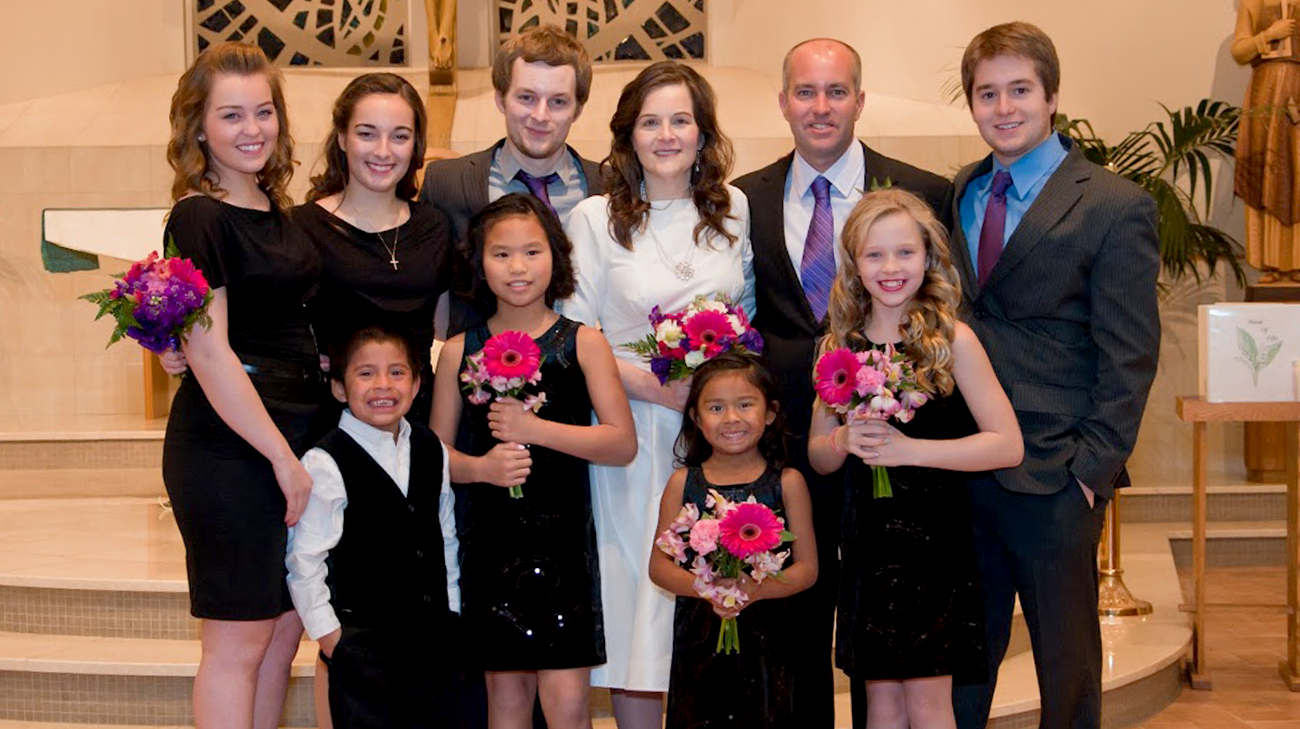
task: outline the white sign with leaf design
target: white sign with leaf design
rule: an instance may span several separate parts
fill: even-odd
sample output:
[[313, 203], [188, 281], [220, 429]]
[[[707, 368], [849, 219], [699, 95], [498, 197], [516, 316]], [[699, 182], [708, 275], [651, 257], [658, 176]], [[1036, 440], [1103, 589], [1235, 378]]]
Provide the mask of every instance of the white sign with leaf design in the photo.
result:
[[1198, 308], [1200, 396], [1210, 402], [1268, 402], [1300, 400], [1296, 371], [1300, 358], [1300, 304], [1274, 303], [1221, 303], [1213, 305], [1203, 305]]

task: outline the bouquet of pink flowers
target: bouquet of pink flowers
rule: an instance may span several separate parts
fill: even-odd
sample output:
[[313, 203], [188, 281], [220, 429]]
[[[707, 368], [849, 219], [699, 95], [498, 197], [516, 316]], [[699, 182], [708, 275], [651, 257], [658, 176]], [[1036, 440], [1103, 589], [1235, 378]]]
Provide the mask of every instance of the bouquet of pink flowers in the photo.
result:
[[[505, 331], [488, 339], [481, 350], [466, 359], [466, 367], [460, 374], [462, 389], [470, 392], [467, 399], [475, 405], [485, 404], [494, 398], [510, 397], [522, 400], [525, 407], [536, 413], [546, 401], [545, 393], [526, 394], [526, 386], [537, 384], [541, 378], [540, 368], [544, 359], [536, 342], [526, 333], [515, 331]], [[523, 498], [521, 486], [511, 486], [509, 490], [511, 498]]]
[[700, 295], [682, 311], [665, 315], [657, 305], [652, 310], [649, 319], [653, 332], [643, 340], [627, 343], [623, 345], [648, 360], [652, 371], [663, 385], [669, 381], [689, 377], [700, 364], [722, 352], [732, 348], [758, 353], [762, 353], [764, 344], [761, 336], [750, 324], [743, 310], [734, 306], [727, 295], [718, 293], [713, 299]]
[[169, 349], [179, 349], [182, 341], [196, 323], [212, 324], [206, 309], [212, 298], [211, 289], [202, 272], [188, 259], [181, 258], [173, 242], [169, 240], [165, 246], [165, 257], [160, 258], [156, 250], [143, 260], [133, 264], [127, 273], [114, 275], [118, 279], [112, 288], [94, 292], [78, 297], [100, 306], [95, 320], [109, 313], [117, 323], [109, 341], [110, 346], [125, 336], [134, 339], [151, 352], [159, 353]]
[[[724, 578], [735, 579], [746, 573], [757, 584], [770, 577], [779, 578], [790, 551], [773, 551], [782, 544], [791, 541], [796, 537], [786, 530], [784, 520], [765, 505], [756, 502], [753, 496], [741, 504], [729, 501], [711, 488], [704, 506], [711, 511], [701, 512], [693, 502], [685, 504], [678, 516], [656, 540], [655, 545], [680, 565], [691, 565], [687, 570], [695, 575], [694, 588], [700, 597], [725, 608], [744, 606], [750, 596], [736, 584], [718, 585], [717, 580]], [[739, 651], [739, 636], [736, 618], [724, 618], [715, 651], [728, 654]]]
[[[885, 349], [854, 352], [847, 348], [840, 348], [825, 353], [818, 359], [815, 369], [815, 387], [818, 397], [829, 407], [845, 417], [846, 422], [857, 420], [887, 420], [892, 417], [901, 423], [910, 422], [916, 410], [928, 401], [929, 396], [918, 384], [911, 363], [891, 345], [885, 345]], [[872, 465], [874, 498], [887, 498], [893, 495], [886, 467]]]

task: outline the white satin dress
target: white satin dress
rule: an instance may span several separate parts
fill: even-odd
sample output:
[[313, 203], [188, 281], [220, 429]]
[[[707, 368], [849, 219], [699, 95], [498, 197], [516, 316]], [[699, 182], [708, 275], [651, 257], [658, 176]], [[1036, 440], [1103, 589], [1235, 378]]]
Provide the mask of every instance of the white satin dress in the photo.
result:
[[[602, 329], [616, 356], [649, 371], [649, 364], [622, 346], [651, 334], [648, 315], [656, 304], [666, 313], [682, 309], [698, 295], [726, 294], [752, 318], [754, 311], [754, 281], [747, 198], [737, 189], [728, 185], [732, 206], [726, 228], [738, 238], [732, 245], [725, 238], [695, 246], [692, 235], [699, 217], [691, 199], [653, 202], [647, 231], [635, 236], [633, 250], [624, 249], [610, 235], [606, 196], [589, 197], [574, 208], [565, 230], [573, 243], [579, 285], [574, 296], [556, 306], [565, 317]], [[592, 685], [634, 691], [667, 691], [673, 634], [674, 596], [650, 582], [648, 568], [662, 493], [674, 469], [673, 447], [681, 425], [682, 414], [656, 404], [632, 399], [631, 408], [637, 432], [638, 452], [633, 462], [626, 467], [590, 466], [600, 571], [607, 663], [592, 670]], [[691, 280], [681, 281], [671, 267], [685, 261], [695, 270]]]

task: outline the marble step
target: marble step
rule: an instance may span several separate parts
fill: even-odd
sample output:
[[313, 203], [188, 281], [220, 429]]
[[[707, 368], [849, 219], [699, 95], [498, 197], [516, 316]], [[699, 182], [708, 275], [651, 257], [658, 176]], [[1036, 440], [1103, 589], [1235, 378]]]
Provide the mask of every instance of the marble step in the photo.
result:
[[[1260, 520], [1233, 522], [1214, 522], [1207, 524], [1206, 537], [1207, 568], [1226, 567], [1276, 565], [1286, 565], [1286, 525], [1284, 520]], [[1192, 530], [1190, 524], [1169, 524], [1168, 535], [1175, 563], [1179, 569], [1190, 569], [1192, 565]]]
[[24, 468], [0, 469], [0, 500], [11, 499], [126, 497], [160, 497], [165, 493], [160, 464], [142, 467], [77, 468]]
[[63, 469], [160, 468], [162, 452], [162, 432], [129, 431], [115, 434], [75, 433], [62, 434], [58, 433], [0, 434], [0, 478], [8, 470]]
[[[1286, 505], [1286, 484], [1235, 482], [1209, 485], [1207, 489], [1207, 519], [1212, 522], [1273, 520], [1284, 518]], [[1191, 522], [1192, 490], [1191, 485], [1162, 485], [1158, 486], [1134, 486], [1123, 490], [1120, 500], [1120, 517], [1123, 523]]]
[[[46, 635], [0, 632], [0, 697], [0, 719], [32, 721], [74, 721], [84, 723], [159, 725], [183, 725], [192, 723], [190, 700], [192, 684], [199, 663], [200, 647], [198, 640], [177, 640]], [[284, 726], [313, 726], [312, 691], [316, 651], [314, 643], [304, 641], [294, 661]]]

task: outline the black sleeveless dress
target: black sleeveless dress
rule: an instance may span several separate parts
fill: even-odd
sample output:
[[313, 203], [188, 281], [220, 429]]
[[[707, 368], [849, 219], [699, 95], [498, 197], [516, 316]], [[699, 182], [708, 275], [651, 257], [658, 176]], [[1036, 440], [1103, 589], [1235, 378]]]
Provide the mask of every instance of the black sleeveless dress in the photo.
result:
[[[487, 484], [474, 484], [457, 492], [469, 495], [461, 580], [464, 618], [478, 667], [493, 671], [556, 669], [595, 666], [606, 661], [595, 536], [587, 461], [538, 446], [531, 446], [532, 469], [519, 500], [510, 497], [507, 489]], [[585, 380], [577, 359], [577, 323], [562, 317], [536, 341], [544, 356], [538, 389], [547, 395], [538, 417], [582, 427], [592, 423], [592, 409]], [[462, 393], [466, 440], [461, 451], [477, 456], [487, 452], [499, 442], [491, 436], [487, 418], [489, 405], [471, 405]], [[485, 323], [465, 332], [465, 358], [479, 352], [491, 335]]]
[[[951, 675], [957, 683], [984, 682], [986, 674], [982, 599], [979, 592], [969, 504], [964, 474], [940, 469], [913, 467], [888, 467], [893, 498], [873, 499], [871, 468], [852, 455], [845, 461], [846, 497], [841, 536], [841, 576], [836, 625], [836, 665], [854, 680], [896, 680]], [[939, 440], [961, 438], [979, 429], [957, 390], [947, 397], [936, 398], [917, 409], [911, 423], [890, 422], [908, 437]]]
[[[796, 707], [792, 690], [794, 665], [786, 600], [763, 600], [743, 610], [737, 618], [740, 651], [729, 655], [715, 653], [721, 622], [708, 601], [693, 597], [678, 597], [676, 601], [666, 729], [704, 729], [715, 728], [778, 729], [795, 726]], [[729, 500], [743, 501], [752, 496], [784, 518], [780, 468], [770, 467], [753, 483], [723, 486], [708, 483], [700, 467], [689, 468], [682, 502], [696, 504], [703, 512], [710, 487]]]

